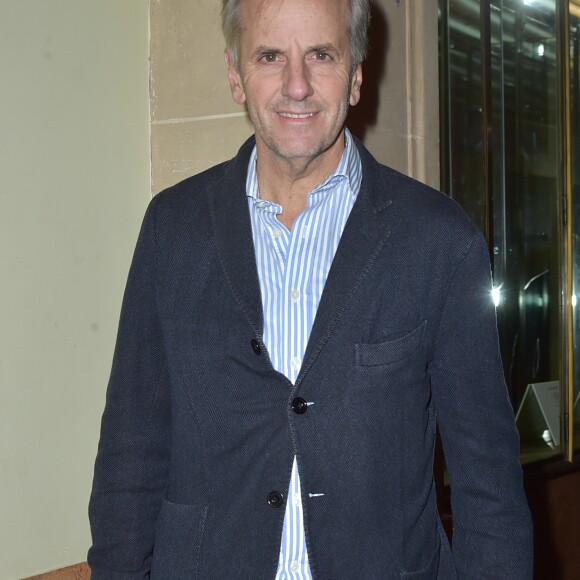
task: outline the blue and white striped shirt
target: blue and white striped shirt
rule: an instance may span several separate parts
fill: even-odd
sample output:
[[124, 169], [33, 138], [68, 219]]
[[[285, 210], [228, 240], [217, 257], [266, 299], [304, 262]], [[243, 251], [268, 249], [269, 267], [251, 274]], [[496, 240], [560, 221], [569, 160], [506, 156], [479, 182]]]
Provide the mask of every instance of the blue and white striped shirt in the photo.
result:
[[[361, 163], [359, 154], [347, 129], [345, 133], [345, 148], [339, 164], [332, 175], [308, 194], [306, 208], [296, 217], [291, 232], [275, 218], [283, 211], [280, 205], [260, 198], [256, 172], [257, 153], [255, 147], [250, 159], [246, 185], [263, 307], [264, 327], [263, 340], [268, 350], [273, 367], [294, 383], [297, 378], [327, 276], [347, 220], [360, 188], [361, 178]], [[294, 458], [286, 508], [276, 580], [310, 580], [311, 576], [305, 540], [300, 482], [296, 458]], [[317, 497], [311, 490], [306, 490], [305, 497]]]

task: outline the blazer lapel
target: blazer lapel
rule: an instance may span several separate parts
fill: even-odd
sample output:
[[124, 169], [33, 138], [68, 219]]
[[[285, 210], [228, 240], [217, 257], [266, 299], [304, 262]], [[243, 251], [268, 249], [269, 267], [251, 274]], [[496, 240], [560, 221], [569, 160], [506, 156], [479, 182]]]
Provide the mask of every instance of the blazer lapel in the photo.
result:
[[363, 175], [361, 188], [342, 235], [326, 282], [309, 339], [301, 370], [296, 382], [297, 386], [311, 367], [371, 268], [390, 235], [390, 231], [385, 222], [386, 208], [392, 203], [383, 197], [381, 202], [377, 202], [373, 193], [378, 188], [384, 190], [385, 186], [381, 181], [377, 163], [363, 147], [358, 143], [361, 155]]
[[[391, 203], [382, 196], [378, 202], [372, 192], [384, 189], [377, 163], [362, 146], [358, 144], [363, 165], [363, 179], [359, 193], [344, 230], [325, 285], [296, 385], [298, 385], [315, 360], [374, 263], [391, 233], [385, 222], [385, 210]], [[255, 142], [252, 137], [244, 144], [235, 158], [225, 164], [222, 178], [211, 184], [208, 189], [211, 217], [214, 229], [219, 258], [234, 297], [247, 319], [255, 335], [261, 339], [263, 332], [263, 317], [261, 296], [245, 187], [249, 160]]]
[[251, 225], [245, 187], [249, 160], [255, 141], [251, 137], [242, 147], [237, 156], [225, 164], [222, 178], [210, 186], [208, 192], [210, 199], [210, 212], [214, 229], [219, 259], [235, 299], [246, 317], [255, 335], [261, 339], [263, 331], [263, 320], [261, 296], [254, 250]]

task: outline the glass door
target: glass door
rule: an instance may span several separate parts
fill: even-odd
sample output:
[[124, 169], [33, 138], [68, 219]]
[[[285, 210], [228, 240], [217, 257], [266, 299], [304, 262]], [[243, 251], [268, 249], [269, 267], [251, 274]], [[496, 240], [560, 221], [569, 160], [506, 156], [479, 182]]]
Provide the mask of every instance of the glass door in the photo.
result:
[[565, 228], [562, 201], [564, 196], [563, 155], [561, 123], [561, 84], [556, 0], [441, 0], [442, 135], [443, 189], [461, 204], [488, 238], [494, 278], [493, 299], [496, 305], [502, 358], [506, 380], [520, 432], [522, 461], [529, 462], [561, 456], [565, 442], [563, 400], [566, 387], [563, 369], [564, 351], [562, 260]]
[[578, 301], [580, 294], [580, 0], [570, 0], [569, 5], [569, 28], [570, 96], [569, 100], [570, 108], [570, 163], [572, 210], [572, 256], [571, 265], [572, 269], [573, 349], [573, 387], [568, 402], [572, 419], [574, 437], [573, 442], [573, 449], [577, 454], [580, 449], [580, 305]]

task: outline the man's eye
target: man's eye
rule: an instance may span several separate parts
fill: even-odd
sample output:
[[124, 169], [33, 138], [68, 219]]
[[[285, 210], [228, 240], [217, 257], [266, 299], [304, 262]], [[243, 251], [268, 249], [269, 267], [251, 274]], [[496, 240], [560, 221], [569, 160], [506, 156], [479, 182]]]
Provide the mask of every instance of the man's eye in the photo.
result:
[[277, 58], [277, 55], [274, 53], [266, 53], [260, 58], [265, 62], [270, 62], [268, 63], [275, 62]]
[[319, 51], [315, 53], [315, 56], [317, 60], [322, 61], [326, 60], [330, 58], [328, 54], [329, 53], [327, 53], [323, 51]]

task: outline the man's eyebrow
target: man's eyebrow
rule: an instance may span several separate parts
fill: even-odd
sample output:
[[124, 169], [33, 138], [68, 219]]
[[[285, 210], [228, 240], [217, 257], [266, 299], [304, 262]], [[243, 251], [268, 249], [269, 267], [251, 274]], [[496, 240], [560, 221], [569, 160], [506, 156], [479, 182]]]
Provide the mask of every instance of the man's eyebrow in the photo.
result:
[[252, 54], [254, 56], [262, 55], [267, 54], [279, 54], [283, 52], [282, 50], [277, 48], [265, 46], [266, 45], [261, 45], [254, 50]]
[[[319, 44], [313, 45], [307, 48], [306, 53], [324, 52], [336, 54], [340, 52], [338, 48], [333, 44], [331, 43], [323, 43]], [[270, 46], [265, 45], [261, 45], [253, 51], [252, 56], [255, 57], [260, 56], [266, 54], [284, 54], [284, 50]]]
[[337, 53], [338, 49], [331, 43], [322, 43], [324, 44], [319, 44], [311, 46], [308, 50], [308, 52], [330, 52]]

